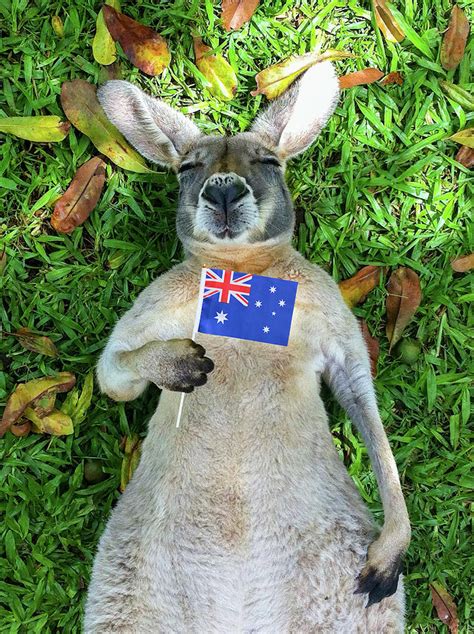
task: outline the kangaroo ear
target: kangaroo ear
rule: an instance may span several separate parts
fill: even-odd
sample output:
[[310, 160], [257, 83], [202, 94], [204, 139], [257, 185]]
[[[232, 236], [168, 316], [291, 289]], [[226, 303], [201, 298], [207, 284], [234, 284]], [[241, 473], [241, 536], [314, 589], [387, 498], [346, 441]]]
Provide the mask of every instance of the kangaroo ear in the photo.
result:
[[258, 135], [263, 143], [271, 148], [283, 159], [290, 158], [307, 149], [317, 137], [336, 107], [339, 95], [339, 83], [333, 65], [329, 62], [321, 62], [310, 68], [279, 97], [274, 100], [262, 114], [258, 116], [251, 129], [252, 132]]
[[183, 155], [193, 142], [201, 134], [196, 125], [186, 117], [163, 102], [146, 94], [142, 90], [126, 81], [114, 80], [105, 83], [97, 92], [98, 99], [102, 106], [108, 118], [137, 150], [150, 161], [164, 165], [177, 167]]

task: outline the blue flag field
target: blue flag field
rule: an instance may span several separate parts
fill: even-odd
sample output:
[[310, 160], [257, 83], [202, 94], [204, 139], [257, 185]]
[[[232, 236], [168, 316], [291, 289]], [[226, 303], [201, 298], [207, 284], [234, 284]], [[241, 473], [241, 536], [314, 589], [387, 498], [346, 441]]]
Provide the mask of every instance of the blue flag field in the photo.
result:
[[201, 280], [198, 310], [196, 320], [198, 332], [215, 335], [249, 340], [285, 346], [288, 344], [298, 283], [293, 281], [220, 269], [203, 269]]

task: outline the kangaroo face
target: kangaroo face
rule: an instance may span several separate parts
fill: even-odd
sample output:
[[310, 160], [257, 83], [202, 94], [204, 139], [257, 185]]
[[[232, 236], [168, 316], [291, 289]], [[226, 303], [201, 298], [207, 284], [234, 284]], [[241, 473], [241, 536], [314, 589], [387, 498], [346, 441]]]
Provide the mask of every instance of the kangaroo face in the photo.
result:
[[273, 151], [266, 148], [251, 134], [242, 134], [231, 138], [215, 137], [203, 137], [184, 156], [178, 168], [180, 191], [177, 220], [178, 234], [183, 242], [190, 238], [203, 242], [252, 242], [266, 240], [293, 231], [293, 211], [290, 196], [284, 180], [284, 165]]
[[178, 174], [180, 189], [177, 223], [178, 234], [184, 245], [189, 247], [193, 242], [219, 244], [239, 243], [256, 244], [271, 240], [289, 240], [293, 229], [293, 212], [291, 200], [284, 179], [284, 165], [286, 160], [306, 149], [317, 137], [336, 105], [339, 92], [339, 83], [330, 62], [323, 62], [309, 69], [282, 95], [270, 103], [266, 110], [258, 116], [250, 131], [233, 137], [205, 136], [191, 120], [159, 100], [151, 97], [132, 84], [122, 81], [109, 81], [98, 90], [98, 97], [108, 117], [135, 148], [151, 161], [170, 167]]

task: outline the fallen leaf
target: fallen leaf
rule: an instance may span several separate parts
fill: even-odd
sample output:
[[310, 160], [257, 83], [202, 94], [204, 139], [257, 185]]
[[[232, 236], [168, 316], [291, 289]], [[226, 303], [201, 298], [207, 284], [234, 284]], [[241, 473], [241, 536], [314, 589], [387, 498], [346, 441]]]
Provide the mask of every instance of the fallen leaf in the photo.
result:
[[47, 392], [42, 396], [34, 401], [34, 411], [40, 418], [49, 415], [53, 411], [55, 407], [56, 397], [56, 392], [50, 391], [52, 392]]
[[458, 151], [454, 159], [464, 166], [468, 168], [474, 167], [474, 149], [466, 146], [461, 146]]
[[25, 437], [30, 433], [32, 426], [31, 422], [27, 420], [22, 419], [17, 423], [13, 424], [10, 428], [11, 433], [18, 437]]
[[385, 0], [372, 0], [372, 4], [376, 22], [378, 27], [388, 41], [396, 43], [396, 42], [400, 42], [404, 39], [405, 34], [393, 15]]
[[352, 277], [339, 283], [339, 288], [346, 304], [351, 308], [364, 301], [370, 291], [371, 291], [379, 284], [381, 273], [385, 272], [383, 267], [369, 265], [364, 267]]
[[418, 275], [412, 270], [406, 267], [401, 267], [395, 271], [391, 275], [387, 286], [388, 294], [386, 302], [387, 314], [387, 320], [386, 331], [389, 342], [389, 351], [398, 342], [405, 328], [412, 318], [420, 304], [422, 298]]
[[113, 39], [119, 42], [125, 54], [132, 64], [147, 74], [152, 76], [159, 75], [169, 64], [171, 58], [166, 40], [152, 29], [139, 23], [105, 4], [102, 10], [107, 27]]
[[457, 609], [452, 598], [445, 588], [440, 584], [434, 581], [430, 586], [433, 605], [435, 607], [438, 617], [449, 629], [452, 634], [458, 634], [458, 624]]
[[440, 84], [444, 92], [454, 101], [463, 107], [466, 111], [474, 111], [474, 96], [470, 93], [459, 86], [447, 81], [440, 81]]
[[4, 132], [29, 141], [36, 142], [55, 142], [62, 141], [68, 134], [71, 125], [67, 122], [62, 122], [58, 116], [45, 116], [9, 117], [0, 118], [0, 132]]
[[84, 80], [79, 79], [63, 83], [61, 91], [61, 103], [67, 117], [76, 128], [88, 136], [99, 151], [109, 157], [114, 163], [127, 170], [142, 173], [153, 173], [146, 165], [144, 160], [128, 143], [122, 135], [107, 118], [97, 99], [95, 87]]
[[59, 38], [63, 38], [64, 36], [64, 28], [62, 20], [59, 16], [56, 15], [52, 17], [51, 21], [53, 30], [55, 33]]
[[[107, 66], [115, 62], [117, 56], [116, 45], [106, 25], [102, 8], [97, 15], [96, 24], [96, 32], [92, 44], [93, 56], [96, 61], [100, 64]], [[121, 9], [119, 0], [106, 0], [105, 4], [111, 6], [119, 12]]]
[[28, 328], [22, 327], [15, 332], [14, 335], [22, 346], [27, 349], [37, 353], [52, 357], [58, 357], [58, 352], [54, 344], [49, 337], [39, 335], [33, 332]]
[[463, 57], [469, 31], [469, 23], [463, 11], [455, 4], [451, 13], [450, 21], [446, 32], [445, 32], [441, 48], [440, 58], [441, 64], [445, 70], [454, 70], [459, 64]]
[[70, 233], [77, 227], [83, 224], [97, 204], [105, 182], [105, 162], [100, 158], [94, 157], [82, 165], [77, 171], [71, 183], [66, 191], [56, 203], [54, 209], [51, 221], [52, 226], [60, 233]]
[[456, 133], [448, 138], [460, 144], [468, 147], [474, 150], [474, 128], [467, 128]]
[[341, 89], [345, 89], [360, 85], [370, 84], [377, 81], [383, 76], [383, 72], [375, 68], [368, 68], [350, 73], [339, 78], [339, 84]]
[[83, 421], [90, 406], [93, 394], [94, 380], [94, 373], [91, 371], [86, 375], [81, 393], [78, 399], [77, 403], [71, 416], [75, 425], [79, 424]]
[[259, 0], [222, 0], [222, 11], [221, 16], [224, 27], [226, 31], [235, 30], [239, 29], [243, 24], [249, 21], [257, 8], [259, 4]]
[[370, 360], [371, 368], [371, 373], [374, 378], [377, 374], [377, 366], [379, 355], [379, 348], [380, 348], [378, 340], [371, 335], [368, 328], [366, 321], [360, 318], [359, 322], [361, 329], [363, 337], [367, 346], [368, 351]]
[[76, 380], [73, 374], [67, 372], [63, 372], [53, 377], [45, 377], [33, 380], [26, 383], [18, 384], [13, 392], [8, 399], [0, 425], [0, 437], [2, 437], [9, 428], [20, 419], [27, 407], [33, 406], [37, 400], [49, 393], [68, 392], [74, 385]]
[[120, 491], [123, 493], [133, 474], [140, 460], [141, 446], [142, 442], [136, 433], [125, 439], [124, 457], [122, 462], [121, 473]]
[[355, 57], [354, 55], [343, 51], [330, 49], [322, 53], [311, 52], [300, 56], [293, 56], [277, 64], [271, 66], [265, 69], [256, 75], [257, 90], [251, 92], [252, 97], [261, 94], [266, 95], [268, 99], [274, 99], [284, 92], [296, 79], [300, 75], [313, 65], [326, 60], [335, 60]]
[[2, 275], [4, 270], [6, 266], [7, 261], [7, 257], [5, 249], [4, 248], [2, 252], [0, 252], [0, 275]]
[[58, 410], [54, 410], [41, 418], [32, 407], [27, 407], [23, 415], [31, 422], [31, 431], [38, 433], [45, 433], [57, 436], [74, 434], [74, 428], [71, 418], [66, 414]]
[[474, 268], [474, 253], [459, 257], [452, 261], [451, 264], [452, 269], [456, 272], [466, 272]]
[[403, 78], [400, 72], [396, 71], [390, 73], [381, 81], [381, 85], [395, 84], [402, 85], [403, 83]]
[[236, 74], [230, 64], [220, 55], [213, 55], [209, 54], [212, 49], [203, 43], [201, 37], [193, 37], [196, 63], [197, 67], [204, 76], [208, 83], [207, 87], [210, 93], [224, 101], [231, 100], [234, 96], [238, 83]]

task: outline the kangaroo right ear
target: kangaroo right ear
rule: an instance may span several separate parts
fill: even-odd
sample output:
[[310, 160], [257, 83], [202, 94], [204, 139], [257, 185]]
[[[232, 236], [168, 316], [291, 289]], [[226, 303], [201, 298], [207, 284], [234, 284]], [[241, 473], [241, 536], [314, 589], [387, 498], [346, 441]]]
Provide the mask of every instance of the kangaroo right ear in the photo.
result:
[[142, 90], [126, 81], [116, 80], [110, 80], [98, 89], [97, 96], [108, 118], [134, 147], [144, 156], [151, 161], [163, 165], [176, 167], [184, 154], [193, 142], [201, 133], [195, 124], [186, 117], [163, 102], [146, 94]]
[[273, 150], [283, 159], [290, 158], [307, 149], [317, 137], [337, 105], [339, 93], [339, 82], [331, 62], [326, 61], [315, 65], [309, 69], [299, 78], [280, 96], [273, 101], [262, 114], [258, 116], [251, 129], [252, 132], [258, 135], [263, 143]]

